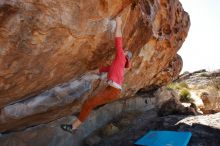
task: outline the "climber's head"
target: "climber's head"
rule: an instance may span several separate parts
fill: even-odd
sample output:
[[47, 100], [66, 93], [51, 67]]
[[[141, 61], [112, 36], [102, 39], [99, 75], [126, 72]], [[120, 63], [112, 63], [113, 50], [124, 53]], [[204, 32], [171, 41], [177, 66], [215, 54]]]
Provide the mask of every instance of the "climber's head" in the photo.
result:
[[125, 68], [130, 68], [130, 61], [132, 57], [132, 53], [129, 51], [125, 51], [126, 59]]
[[131, 52], [127, 50], [128, 51], [125, 51], [126, 58], [129, 60], [131, 60], [132, 56], [132, 53]]

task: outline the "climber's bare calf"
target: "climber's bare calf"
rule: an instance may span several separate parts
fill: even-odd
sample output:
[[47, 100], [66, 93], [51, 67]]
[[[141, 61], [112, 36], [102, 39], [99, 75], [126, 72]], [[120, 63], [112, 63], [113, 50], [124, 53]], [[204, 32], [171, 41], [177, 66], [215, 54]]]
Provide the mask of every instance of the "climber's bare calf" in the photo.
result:
[[105, 72], [109, 75], [107, 76], [108, 82], [108, 86], [103, 90], [96, 95], [86, 100], [82, 106], [81, 111], [77, 119], [73, 121], [72, 125], [64, 124], [61, 125], [61, 128], [67, 131], [71, 132], [76, 129], [86, 120], [90, 113], [95, 107], [114, 101], [118, 99], [118, 95], [121, 93], [123, 78], [124, 80], [124, 68], [129, 68], [130, 64], [130, 60], [132, 56], [132, 53], [128, 51], [124, 52], [123, 48], [122, 47], [122, 30], [121, 25], [122, 27], [122, 21], [120, 17], [117, 17], [116, 20], [115, 41], [116, 53], [115, 58], [110, 66], [100, 68], [98, 73], [103, 73]]

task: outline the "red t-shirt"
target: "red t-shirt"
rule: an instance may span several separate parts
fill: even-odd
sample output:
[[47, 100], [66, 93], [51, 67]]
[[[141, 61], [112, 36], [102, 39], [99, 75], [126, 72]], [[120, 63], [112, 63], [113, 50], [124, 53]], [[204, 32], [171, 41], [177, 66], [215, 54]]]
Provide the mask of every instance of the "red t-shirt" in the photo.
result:
[[130, 62], [129, 61], [125, 55], [122, 47], [122, 37], [116, 37], [115, 39], [115, 43], [116, 53], [115, 58], [110, 66], [100, 68], [99, 71], [100, 73], [104, 72], [108, 72], [108, 77], [107, 75], [108, 80], [111, 80], [115, 82], [120, 85], [122, 85], [122, 83], [124, 79], [124, 68], [128, 68], [130, 66]]

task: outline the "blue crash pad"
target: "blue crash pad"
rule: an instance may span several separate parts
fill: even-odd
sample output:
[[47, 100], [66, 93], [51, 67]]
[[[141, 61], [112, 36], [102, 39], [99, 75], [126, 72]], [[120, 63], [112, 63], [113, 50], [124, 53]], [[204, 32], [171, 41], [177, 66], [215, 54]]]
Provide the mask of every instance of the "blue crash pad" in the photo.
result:
[[141, 138], [135, 142], [135, 145], [148, 146], [187, 146], [188, 143], [192, 135], [192, 133], [190, 132], [184, 132], [166, 131], [151, 131], [149, 132]]

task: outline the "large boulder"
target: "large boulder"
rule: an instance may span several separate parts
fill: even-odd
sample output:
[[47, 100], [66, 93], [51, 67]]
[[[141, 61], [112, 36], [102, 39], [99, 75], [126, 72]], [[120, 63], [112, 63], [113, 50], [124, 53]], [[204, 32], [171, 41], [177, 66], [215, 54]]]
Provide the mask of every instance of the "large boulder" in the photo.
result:
[[115, 16], [121, 15], [123, 20], [123, 34], [124, 48], [127, 48], [133, 52], [132, 68], [126, 71], [125, 76], [125, 80], [121, 97], [131, 96], [137, 92], [140, 88], [165, 84], [177, 77], [182, 67], [182, 62], [181, 57], [177, 55], [177, 51], [179, 50], [187, 35], [190, 24], [189, 16], [183, 9], [179, 1], [175, 0], [95, 0], [91, 1], [87, 0], [37, 0], [0, 0], [0, 106], [1, 110], [0, 119], [0, 132], [36, 125], [47, 122], [78, 112], [83, 101], [87, 98], [95, 94], [98, 90], [104, 86], [100, 84], [96, 77], [90, 79], [91, 71], [96, 71], [100, 66], [109, 64], [114, 56], [114, 32], [115, 24], [113, 20]]
[[[0, 142], [1, 146], [16, 146], [20, 145], [29, 146], [29, 145], [34, 146], [86, 146], [83, 143], [84, 139], [90, 134], [97, 129], [104, 128], [102, 132], [105, 135], [109, 135], [113, 134], [119, 130], [116, 127], [110, 124], [110, 126], [102, 127], [112, 121], [112, 119], [119, 117], [123, 114], [129, 113], [128, 117], [133, 116], [141, 115], [139, 113], [150, 110], [155, 107], [155, 101], [145, 103], [146, 98], [142, 97], [137, 97], [133, 98], [124, 99], [102, 106], [93, 111], [88, 118], [79, 128], [75, 133], [71, 134], [62, 130], [60, 127], [60, 124], [65, 123], [71, 123], [75, 118], [75, 116], [70, 116], [55, 120], [46, 124], [42, 124], [32, 127], [27, 128], [24, 130], [17, 132], [4, 133], [3, 135], [0, 135]], [[96, 140], [94, 137], [92, 141]], [[135, 113], [132, 111], [136, 111]]]
[[215, 113], [220, 111], [220, 70], [210, 71], [202, 70], [191, 73], [185, 74], [186, 75], [181, 75], [178, 80], [175, 81], [178, 82], [183, 82], [189, 86], [189, 90], [191, 95], [191, 97], [194, 101], [194, 102], [200, 109], [204, 114], [208, 114]]

